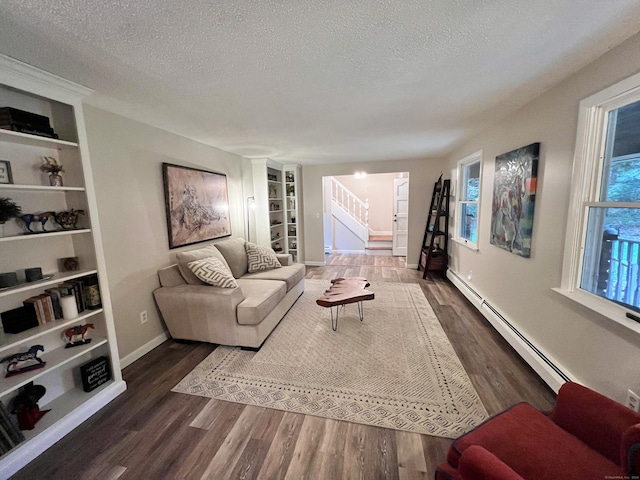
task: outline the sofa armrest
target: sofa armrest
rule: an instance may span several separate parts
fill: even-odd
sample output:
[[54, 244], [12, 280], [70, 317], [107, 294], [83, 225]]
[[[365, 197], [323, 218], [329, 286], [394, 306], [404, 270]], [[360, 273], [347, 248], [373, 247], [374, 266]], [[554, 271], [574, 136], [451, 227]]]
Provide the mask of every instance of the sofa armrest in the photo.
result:
[[621, 456], [624, 462], [625, 458], [627, 458], [623, 465], [625, 468], [625, 474], [631, 478], [637, 478], [640, 474], [640, 423], [628, 428], [623, 435], [621, 450]]
[[237, 322], [236, 311], [237, 305], [244, 300], [244, 295], [240, 287], [230, 289], [205, 285], [193, 285], [185, 284], [172, 287], [161, 287], [153, 292], [157, 304], [170, 333], [173, 338], [204, 341], [213, 343], [233, 345], [237, 343]]
[[492, 453], [481, 446], [473, 445], [465, 449], [460, 459], [458, 469], [463, 479], [486, 480], [525, 480], [519, 474]]
[[278, 260], [282, 266], [288, 266], [293, 264], [293, 258], [291, 254], [275, 254], [278, 259]]
[[621, 457], [622, 438], [626, 430], [636, 424], [640, 423], [640, 414], [594, 391], [573, 382], [567, 382], [559, 390], [555, 406], [549, 416], [552, 421], [616, 464], [625, 467], [627, 463], [626, 453]]

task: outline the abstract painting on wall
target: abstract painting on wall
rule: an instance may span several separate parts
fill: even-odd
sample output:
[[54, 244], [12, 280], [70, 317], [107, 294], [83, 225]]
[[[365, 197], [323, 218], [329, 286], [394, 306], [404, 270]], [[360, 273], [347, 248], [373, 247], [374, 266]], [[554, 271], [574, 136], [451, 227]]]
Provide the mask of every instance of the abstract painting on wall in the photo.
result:
[[535, 143], [498, 156], [495, 161], [495, 167], [490, 240], [492, 244], [523, 257], [530, 257], [531, 249], [533, 221], [540, 143]]
[[163, 174], [168, 233], [170, 249], [231, 235], [227, 182], [226, 175], [187, 167], [163, 163]]

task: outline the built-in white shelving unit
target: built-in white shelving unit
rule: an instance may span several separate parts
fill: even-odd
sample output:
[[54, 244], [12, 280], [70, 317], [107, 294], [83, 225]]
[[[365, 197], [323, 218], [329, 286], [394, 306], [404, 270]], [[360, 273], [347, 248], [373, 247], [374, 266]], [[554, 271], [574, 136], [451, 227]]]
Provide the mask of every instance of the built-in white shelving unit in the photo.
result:
[[255, 204], [255, 226], [256, 236], [255, 243], [265, 246], [269, 246], [279, 253], [290, 253], [296, 262], [301, 261], [301, 232], [300, 219], [298, 213], [300, 209], [300, 167], [296, 165], [284, 165], [269, 159], [257, 159], [253, 161], [253, 173]]
[[[10, 107], [48, 117], [59, 139], [50, 138], [0, 129], [0, 159], [11, 163], [13, 183], [0, 183], [0, 196], [9, 198], [18, 204], [24, 213], [62, 212], [72, 209], [83, 211], [76, 229], [64, 230], [51, 219], [46, 223], [34, 222], [31, 226], [35, 233], [28, 234], [22, 221], [14, 219], [5, 223], [0, 241], [0, 272], [16, 272], [23, 283], [12, 287], [0, 289], [0, 313], [22, 306], [24, 299], [44, 293], [45, 289], [92, 274], [97, 275], [102, 307], [94, 310], [85, 310], [76, 318], [54, 320], [16, 334], [0, 333], [0, 358], [26, 351], [33, 345], [43, 345], [45, 350], [40, 356], [46, 367], [6, 378], [0, 372], [0, 399], [6, 407], [26, 384], [33, 382], [46, 388], [46, 394], [39, 402], [39, 407], [50, 411], [36, 425], [35, 429], [24, 433], [27, 439], [0, 457], [0, 478], [6, 478], [14, 473], [97, 411], [126, 389], [120, 369], [111, 305], [82, 109], [82, 99], [90, 90], [6, 57], [0, 56], [0, 107]], [[108, 357], [111, 369], [111, 380], [87, 394], [83, 389], [79, 367], [99, 357]], [[67, 328], [86, 323], [95, 325], [90, 335], [92, 342], [85, 345], [66, 349], [62, 334]], [[43, 157], [53, 157], [64, 166], [63, 186], [50, 186], [45, 172], [39, 170]], [[24, 268], [41, 267], [45, 279], [24, 284]], [[80, 270], [66, 271], [61, 267], [61, 258], [79, 257]]]

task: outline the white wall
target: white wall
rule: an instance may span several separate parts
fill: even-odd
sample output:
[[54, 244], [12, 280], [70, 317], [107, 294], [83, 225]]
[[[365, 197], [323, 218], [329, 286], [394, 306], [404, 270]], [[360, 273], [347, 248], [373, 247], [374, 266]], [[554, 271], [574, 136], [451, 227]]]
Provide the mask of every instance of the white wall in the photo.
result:
[[[454, 243], [452, 268], [466, 280], [469, 272], [474, 272], [469, 283], [536, 345], [548, 353], [577, 380], [619, 401], [624, 401], [627, 388], [640, 392], [640, 336], [554, 293], [550, 288], [560, 286], [566, 219], [568, 208], [579, 104], [580, 100], [640, 70], [640, 35], [636, 35], [506, 119], [460, 147], [449, 158], [448, 169], [455, 171], [456, 161], [480, 149], [484, 151], [478, 252]], [[532, 253], [529, 259], [522, 258], [489, 244], [489, 240], [494, 164], [495, 156], [534, 142], [541, 142], [534, 220]]]
[[[152, 295], [153, 290], [159, 287], [157, 270], [174, 262], [176, 251], [198, 248], [198, 245], [169, 250], [161, 163], [165, 162], [210, 170], [226, 174], [229, 193], [231, 228], [233, 236], [244, 236], [245, 225], [243, 184], [252, 185], [250, 162], [243, 158], [87, 105], [85, 112], [90, 154], [94, 177], [100, 223], [102, 228], [108, 276], [110, 286], [120, 358], [126, 357], [164, 334], [165, 326], [161, 320]], [[142, 310], [148, 311], [148, 322], [141, 325], [139, 317]], [[243, 169], [248, 177], [243, 179]]]
[[428, 159], [424, 159], [389, 161], [379, 161], [368, 163], [319, 165], [309, 166], [305, 165], [302, 170], [304, 205], [303, 204], [304, 221], [305, 263], [312, 265], [324, 265], [323, 203], [322, 177], [346, 175], [350, 175], [359, 170], [363, 170], [371, 174], [398, 172], [408, 172], [410, 180], [409, 205], [409, 228], [407, 264], [417, 266], [421, 244], [425, 229], [429, 204], [434, 184], [446, 163], [441, 159]]

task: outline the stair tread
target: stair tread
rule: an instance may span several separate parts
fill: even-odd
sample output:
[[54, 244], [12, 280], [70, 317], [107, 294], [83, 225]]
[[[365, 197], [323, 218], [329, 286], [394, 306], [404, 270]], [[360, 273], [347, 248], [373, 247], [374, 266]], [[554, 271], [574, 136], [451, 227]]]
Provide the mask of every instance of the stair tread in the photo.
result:
[[392, 235], [370, 235], [369, 238], [369, 242], [374, 241], [392, 241]]

